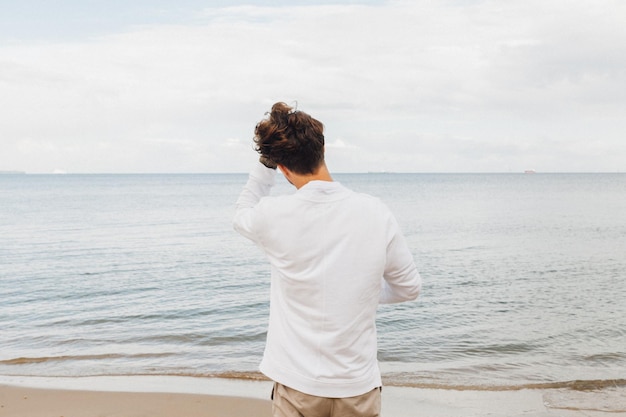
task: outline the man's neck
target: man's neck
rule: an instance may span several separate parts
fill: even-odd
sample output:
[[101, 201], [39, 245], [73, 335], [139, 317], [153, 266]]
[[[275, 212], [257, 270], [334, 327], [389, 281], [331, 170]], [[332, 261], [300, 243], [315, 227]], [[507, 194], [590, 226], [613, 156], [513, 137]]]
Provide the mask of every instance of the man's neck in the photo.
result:
[[299, 189], [305, 185], [312, 181], [327, 181], [332, 182], [333, 180], [329, 172], [325, 163], [322, 163], [316, 172], [312, 174], [298, 174], [288, 170], [283, 166], [279, 166], [281, 170], [290, 183]]

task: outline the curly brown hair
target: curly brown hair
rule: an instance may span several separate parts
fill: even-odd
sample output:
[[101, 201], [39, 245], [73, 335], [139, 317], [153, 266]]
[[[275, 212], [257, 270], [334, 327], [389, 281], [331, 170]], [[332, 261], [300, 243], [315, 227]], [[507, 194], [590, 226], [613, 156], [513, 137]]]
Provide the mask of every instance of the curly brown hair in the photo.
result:
[[273, 105], [268, 117], [256, 125], [254, 141], [256, 145], [255, 150], [263, 156], [277, 164], [282, 165], [295, 173], [303, 175], [315, 173], [324, 160], [324, 143], [323, 124], [306, 113], [297, 110], [282, 102], [278, 102]]

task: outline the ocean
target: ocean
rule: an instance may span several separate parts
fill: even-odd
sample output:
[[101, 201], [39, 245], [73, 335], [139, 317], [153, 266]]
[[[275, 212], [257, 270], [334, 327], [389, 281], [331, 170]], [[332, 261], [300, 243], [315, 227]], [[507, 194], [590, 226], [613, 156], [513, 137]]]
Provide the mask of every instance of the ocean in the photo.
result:
[[[0, 375], [19, 376], [169, 375], [207, 377], [262, 378], [256, 369], [263, 351], [268, 314], [269, 266], [259, 249], [231, 229], [235, 202], [248, 174], [130, 175], [0, 175]], [[336, 174], [334, 178], [351, 189], [380, 197], [393, 211], [410, 245], [425, 285], [418, 301], [380, 307], [378, 318], [380, 364], [385, 384], [428, 388], [504, 390], [530, 388], [552, 388], [585, 391], [619, 390], [618, 399], [626, 402], [626, 174]], [[291, 186], [281, 178], [273, 194], [293, 193]]]

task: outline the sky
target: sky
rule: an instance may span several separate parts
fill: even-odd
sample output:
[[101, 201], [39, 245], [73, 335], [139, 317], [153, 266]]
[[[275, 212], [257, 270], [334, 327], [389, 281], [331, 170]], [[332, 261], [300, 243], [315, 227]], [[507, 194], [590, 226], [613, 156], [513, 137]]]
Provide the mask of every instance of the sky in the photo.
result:
[[331, 172], [521, 172], [531, 169], [541, 172], [626, 172], [626, 2], [619, 0], [373, 0], [369, 1], [327, 0], [217, 0], [2, 0], [0, 23], [0, 170], [18, 170], [30, 173], [196, 173], [247, 172], [259, 157], [253, 149], [254, 128], [276, 101], [285, 101], [325, 124], [326, 159]]

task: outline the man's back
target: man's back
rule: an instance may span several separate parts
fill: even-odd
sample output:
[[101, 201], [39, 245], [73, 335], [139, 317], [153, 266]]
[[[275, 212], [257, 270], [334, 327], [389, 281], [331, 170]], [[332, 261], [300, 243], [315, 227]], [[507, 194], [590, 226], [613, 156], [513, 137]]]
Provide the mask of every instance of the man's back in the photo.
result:
[[[397, 244], [402, 238], [392, 214], [378, 199], [351, 191], [336, 182], [313, 181], [300, 188], [294, 195], [263, 198], [248, 214], [246, 222], [234, 223], [239, 231], [256, 241], [268, 256], [272, 271], [270, 319], [266, 349], [260, 370], [271, 378], [301, 391], [320, 396], [350, 396], [360, 394], [380, 382], [376, 353], [375, 312], [381, 298], [382, 278], [387, 275], [395, 285], [397, 301], [413, 299], [417, 294], [416, 281], [419, 277], [411, 255], [405, 247]], [[243, 224], [247, 224], [247, 230], [241, 230]]]

